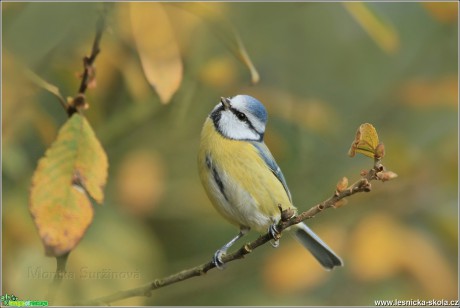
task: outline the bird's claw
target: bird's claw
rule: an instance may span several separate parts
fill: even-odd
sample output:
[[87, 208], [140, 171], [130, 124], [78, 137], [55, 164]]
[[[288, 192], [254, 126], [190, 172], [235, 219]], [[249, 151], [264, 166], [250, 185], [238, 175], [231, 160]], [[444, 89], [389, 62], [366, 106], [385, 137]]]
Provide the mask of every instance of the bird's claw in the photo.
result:
[[275, 223], [271, 225], [270, 226], [268, 231], [272, 238], [273, 238], [270, 242], [272, 246], [272, 247], [277, 248], [279, 245], [279, 239], [281, 236], [281, 234], [278, 229], [276, 223]]
[[219, 270], [223, 270], [225, 268], [225, 264], [222, 260], [222, 257], [225, 253], [225, 251], [221, 250], [217, 250], [214, 255], [212, 261], [212, 262]]

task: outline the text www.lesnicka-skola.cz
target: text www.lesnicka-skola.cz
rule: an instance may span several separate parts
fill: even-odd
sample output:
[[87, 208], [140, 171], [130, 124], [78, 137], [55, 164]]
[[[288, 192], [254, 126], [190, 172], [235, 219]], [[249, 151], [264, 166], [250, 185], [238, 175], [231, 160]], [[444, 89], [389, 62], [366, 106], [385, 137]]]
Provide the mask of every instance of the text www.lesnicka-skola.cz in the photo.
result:
[[459, 306], [459, 300], [446, 300], [442, 299], [422, 300], [418, 299], [414, 300], [413, 299], [407, 300], [403, 300], [396, 299], [392, 300], [375, 300], [374, 303], [375, 306]]

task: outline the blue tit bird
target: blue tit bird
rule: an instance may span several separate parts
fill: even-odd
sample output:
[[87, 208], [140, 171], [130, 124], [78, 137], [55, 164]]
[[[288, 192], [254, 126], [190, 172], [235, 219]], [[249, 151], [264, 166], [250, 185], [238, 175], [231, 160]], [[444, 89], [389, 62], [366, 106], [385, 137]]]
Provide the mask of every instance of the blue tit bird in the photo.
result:
[[[240, 231], [234, 238], [215, 253], [213, 259], [214, 264], [219, 268], [223, 267], [222, 257], [233, 244], [251, 229], [261, 232], [269, 231], [273, 236], [277, 232], [276, 227], [281, 215], [279, 205], [283, 210], [290, 209], [296, 211], [287, 185], [284, 176], [264, 141], [264, 136], [267, 119], [267, 113], [263, 104], [253, 97], [245, 95], [238, 95], [231, 98], [223, 98], [214, 108], [207, 118], [202, 129], [200, 146], [198, 158], [198, 166], [201, 181], [210, 200], [219, 213], [230, 222], [239, 227]], [[323, 267], [329, 270], [343, 264], [340, 258], [304, 223], [299, 223], [291, 227], [296, 238], [307, 248]]]

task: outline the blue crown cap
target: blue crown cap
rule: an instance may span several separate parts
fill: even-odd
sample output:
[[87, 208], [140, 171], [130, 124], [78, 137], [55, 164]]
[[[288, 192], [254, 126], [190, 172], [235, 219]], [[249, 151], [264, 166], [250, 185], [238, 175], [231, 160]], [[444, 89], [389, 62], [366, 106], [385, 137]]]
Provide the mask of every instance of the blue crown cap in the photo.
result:
[[264, 123], [266, 123], [267, 119], [267, 112], [263, 104], [258, 100], [248, 95], [238, 95], [241, 96], [244, 100], [248, 111], [259, 119]]

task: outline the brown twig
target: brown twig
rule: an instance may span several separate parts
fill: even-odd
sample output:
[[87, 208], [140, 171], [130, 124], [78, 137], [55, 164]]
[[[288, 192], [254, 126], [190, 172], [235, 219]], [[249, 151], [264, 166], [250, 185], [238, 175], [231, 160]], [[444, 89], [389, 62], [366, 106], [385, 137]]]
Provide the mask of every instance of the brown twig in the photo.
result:
[[[331, 197], [324, 201], [315, 205], [308, 210], [298, 215], [293, 216], [282, 212], [282, 219], [278, 225], [278, 230], [281, 232], [293, 225], [312, 218], [319, 213], [329, 208], [333, 207], [341, 200], [349, 196], [362, 192], [368, 192], [372, 189], [370, 182], [374, 180], [379, 180], [384, 181], [381, 177], [382, 173], [386, 172], [384, 167], [381, 163], [379, 158], [375, 158], [373, 168], [368, 171], [363, 173], [361, 179], [348, 187], [340, 191], [336, 191]], [[76, 304], [88, 306], [108, 304], [123, 299], [139, 296], [150, 296], [152, 291], [193, 277], [202, 276], [215, 267], [212, 261], [182, 271], [160, 279], [157, 279], [143, 286], [127, 290], [114, 293], [113, 294], [82, 302]], [[235, 252], [222, 256], [223, 263], [228, 263], [242, 258], [258, 247], [272, 240], [272, 237], [268, 232], [255, 240], [244, 245]]]
[[82, 74], [81, 81], [77, 95], [68, 103], [67, 108], [67, 113], [69, 117], [77, 111], [87, 109], [88, 105], [86, 101], [85, 94], [89, 84], [94, 80], [95, 76], [95, 70], [94, 63], [97, 57], [101, 50], [100, 45], [102, 35], [106, 27], [106, 17], [107, 11], [106, 6], [100, 14], [96, 24], [96, 34], [93, 43], [91, 53], [90, 55], [83, 58], [83, 65], [84, 69]]
[[105, 26], [105, 21], [104, 14], [101, 14], [97, 22], [96, 29], [96, 34], [95, 38], [93, 42], [92, 50], [90, 56], [85, 56], [83, 59], [84, 71], [78, 93], [84, 94], [87, 88], [90, 81], [94, 76], [94, 69], [93, 64], [97, 56], [100, 52], [100, 43]]

